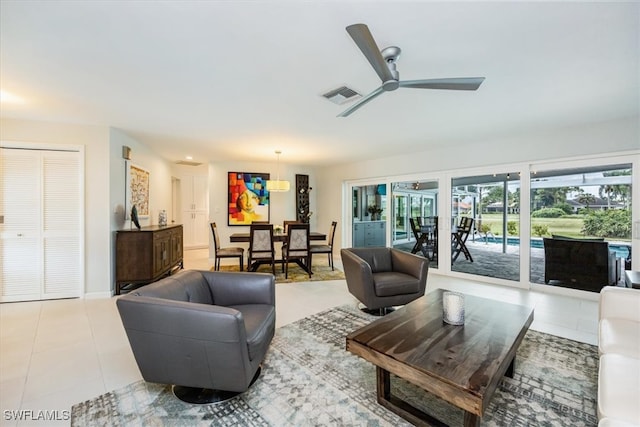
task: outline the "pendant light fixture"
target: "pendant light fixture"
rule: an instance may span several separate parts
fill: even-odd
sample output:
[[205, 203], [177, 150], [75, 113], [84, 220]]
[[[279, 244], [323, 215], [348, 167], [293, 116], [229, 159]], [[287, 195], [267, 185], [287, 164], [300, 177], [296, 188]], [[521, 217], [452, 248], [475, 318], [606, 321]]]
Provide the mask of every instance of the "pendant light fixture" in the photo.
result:
[[289, 181], [283, 180], [281, 182], [279, 175], [279, 160], [281, 151], [275, 151], [277, 158], [277, 169], [276, 180], [267, 180], [266, 187], [269, 192], [286, 192], [290, 190], [290, 185]]

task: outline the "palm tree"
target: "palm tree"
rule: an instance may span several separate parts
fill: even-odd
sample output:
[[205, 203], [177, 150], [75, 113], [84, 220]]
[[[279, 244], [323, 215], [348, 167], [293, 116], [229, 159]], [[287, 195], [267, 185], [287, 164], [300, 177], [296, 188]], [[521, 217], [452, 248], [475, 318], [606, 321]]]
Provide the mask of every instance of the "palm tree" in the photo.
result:
[[589, 204], [595, 202], [595, 196], [589, 193], [585, 193], [583, 192], [576, 198], [579, 203], [584, 204], [586, 209], [588, 210], [589, 208]]

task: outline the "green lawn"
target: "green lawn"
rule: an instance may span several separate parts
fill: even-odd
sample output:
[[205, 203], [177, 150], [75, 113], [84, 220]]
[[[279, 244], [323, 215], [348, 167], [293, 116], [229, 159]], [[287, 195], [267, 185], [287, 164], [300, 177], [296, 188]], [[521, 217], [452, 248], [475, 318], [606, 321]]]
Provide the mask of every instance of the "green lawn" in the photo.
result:
[[[581, 232], [583, 225], [583, 220], [581, 215], [572, 215], [559, 218], [532, 218], [532, 225], [546, 225], [548, 229], [548, 236], [554, 234], [572, 237], [585, 237]], [[495, 235], [502, 235], [502, 214], [482, 214], [482, 223], [491, 226], [491, 232]], [[519, 215], [515, 214], [510, 214], [506, 217], [508, 221], [514, 221], [519, 224]]]

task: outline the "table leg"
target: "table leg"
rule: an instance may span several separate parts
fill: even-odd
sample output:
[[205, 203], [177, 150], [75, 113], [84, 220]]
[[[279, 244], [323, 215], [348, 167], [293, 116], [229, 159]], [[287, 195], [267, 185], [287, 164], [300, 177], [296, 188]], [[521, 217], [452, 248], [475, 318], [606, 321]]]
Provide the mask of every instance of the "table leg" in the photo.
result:
[[481, 418], [475, 414], [470, 413], [466, 411], [464, 413], [464, 427], [476, 427], [480, 426], [480, 420]]
[[514, 356], [509, 365], [506, 372], [505, 371], [505, 376], [509, 378], [513, 378], [514, 374], [515, 360], [515, 356]]
[[[380, 405], [400, 416], [414, 425], [418, 426], [447, 427], [447, 425], [430, 415], [416, 408], [394, 396], [391, 395], [390, 378], [390, 373], [380, 367], [376, 367], [377, 389], [377, 400]], [[478, 424], [469, 424], [469, 426], [479, 426], [479, 418], [477, 419]], [[465, 423], [467, 418], [465, 413]]]

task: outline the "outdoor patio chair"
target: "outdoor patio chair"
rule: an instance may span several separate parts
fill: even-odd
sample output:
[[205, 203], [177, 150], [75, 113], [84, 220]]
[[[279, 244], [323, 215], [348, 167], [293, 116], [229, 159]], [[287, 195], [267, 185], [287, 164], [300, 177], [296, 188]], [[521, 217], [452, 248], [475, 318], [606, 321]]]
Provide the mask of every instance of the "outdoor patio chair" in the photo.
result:
[[409, 218], [411, 229], [415, 239], [415, 243], [411, 251], [412, 254], [416, 254], [420, 250], [425, 258], [429, 258], [427, 250], [427, 242], [428, 234], [424, 233], [420, 230], [420, 226], [416, 224], [416, 222], [413, 218]]
[[467, 239], [473, 228], [474, 219], [470, 217], [462, 217], [459, 224], [453, 232], [452, 230], [452, 263], [456, 261], [461, 252], [465, 255], [465, 258], [473, 263], [473, 259], [466, 245]]

